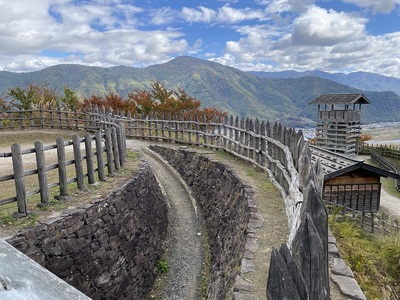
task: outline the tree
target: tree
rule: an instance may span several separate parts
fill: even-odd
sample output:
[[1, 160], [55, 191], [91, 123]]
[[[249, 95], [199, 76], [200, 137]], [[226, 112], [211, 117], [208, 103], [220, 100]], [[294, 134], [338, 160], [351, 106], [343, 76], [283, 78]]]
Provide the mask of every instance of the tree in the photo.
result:
[[71, 89], [64, 86], [64, 96], [60, 97], [60, 101], [62, 101], [69, 109], [73, 110], [77, 108], [79, 104], [79, 100], [77, 96], [76, 95], [75, 91], [74, 91]]
[[87, 108], [90, 106], [98, 106], [99, 108], [103, 106], [107, 110], [111, 109], [114, 110], [122, 110], [126, 112], [135, 113], [136, 111], [136, 105], [133, 101], [129, 99], [125, 100], [117, 94], [113, 92], [110, 92], [104, 96], [93, 95], [88, 98], [85, 98], [79, 106], [81, 108]]
[[9, 89], [8, 94], [10, 96], [14, 99], [11, 101], [12, 105], [20, 109], [29, 110], [31, 106], [35, 107], [39, 107], [40, 104], [55, 107], [58, 101], [58, 97], [55, 91], [51, 88], [46, 85], [42, 85], [28, 84], [26, 88], [17, 87]]
[[359, 138], [359, 140], [361, 143], [362, 144], [363, 144], [368, 141], [372, 139], [372, 136], [368, 134], [361, 134]]
[[10, 106], [5, 99], [0, 96], [0, 110], [9, 110], [10, 108]]
[[188, 94], [181, 88], [177, 87], [177, 90], [169, 91], [162, 82], [154, 82], [151, 87], [152, 87], [152, 91], [141, 90], [137, 90], [133, 93], [128, 94], [128, 96], [136, 105], [138, 112], [146, 115], [150, 113], [165, 114], [172, 113], [170, 114], [182, 113], [185, 119], [189, 119], [189, 115], [193, 119], [195, 115], [206, 115], [206, 121], [209, 122], [213, 120], [214, 116], [219, 116], [224, 118], [228, 113], [220, 111], [215, 108], [201, 108], [201, 102]]

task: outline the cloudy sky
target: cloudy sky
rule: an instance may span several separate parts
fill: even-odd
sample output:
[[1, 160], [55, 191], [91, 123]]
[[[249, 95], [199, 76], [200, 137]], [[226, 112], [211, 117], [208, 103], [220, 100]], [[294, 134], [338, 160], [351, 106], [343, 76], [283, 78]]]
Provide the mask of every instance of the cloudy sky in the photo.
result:
[[0, 0], [0, 69], [14, 72], [38, 70], [55, 64], [70, 63], [108, 67], [118, 65], [141, 67], [165, 62], [180, 55], [187, 55], [217, 62], [244, 70], [277, 71], [290, 69], [299, 71], [317, 69], [329, 72], [367, 71], [400, 78], [400, 0], [256, 0], [252, 1], [232, 0], [208, 1], [196, 0], [135, 1], [119, 0]]

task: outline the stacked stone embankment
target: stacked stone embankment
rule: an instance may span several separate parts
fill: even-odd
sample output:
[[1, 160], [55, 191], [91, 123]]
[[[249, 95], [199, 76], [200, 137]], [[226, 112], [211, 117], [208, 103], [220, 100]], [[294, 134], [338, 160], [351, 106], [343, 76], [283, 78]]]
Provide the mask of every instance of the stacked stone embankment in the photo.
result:
[[233, 298], [233, 288], [237, 275], [240, 270], [241, 262], [245, 250], [246, 238], [246, 231], [250, 215], [248, 204], [248, 196], [246, 192], [246, 187], [233, 172], [221, 163], [211, 160], [192, 151], [180, 150], [157, 146], [151, 146], [151, 149], [162, 155], [179, 173], [190, 187], [197, 202], [203, 213], [207, 229], [211, 260], [209, 284], [207, 295], [207, 299], [226, 299]]
[[162, 254], [162, 249], [168, 223], [166, 202], [153, 174], [147, 165], [143, 165], [134, 175], [130, 181], [110, 194], [108, 198], [79, 208], [64, 212], [61, 216], [47, 221], [33, 228], [22, 231], [8, 240], [9, 243], [52, 272], [93, 299], [140, 299], [145, 297], [152, 285], [157, 273], [156, 263]]

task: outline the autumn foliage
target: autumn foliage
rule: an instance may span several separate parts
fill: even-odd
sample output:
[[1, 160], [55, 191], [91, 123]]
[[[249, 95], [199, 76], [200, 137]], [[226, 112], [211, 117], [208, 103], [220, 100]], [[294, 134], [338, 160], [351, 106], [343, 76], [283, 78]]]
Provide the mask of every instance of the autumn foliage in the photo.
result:
[[[8, 90], [8, 97], [11, 97], [10, 106], [25, 110], [41, 105], [45, 107], [56, 107], [60, 104], [63, 108], [83, 110], [96, 106], [100, 108], [104, 107], [107, 111], [111, 110], [115, 111], [118, 110], [133, 115], [137, 113], [145, 115], [154, 114], [159, 115], [178, 114], [182, 114], [185, 119], [192, 118], [196, 115], [205, 115], [207, 121], [211, 121], [215, 116], [223, 117], [227, 114], [214, 108], [201, 108], [201, 102], [188, 94], [178, 86], [176, 90], [168, 90], [163, 83], [158, 82], [154, 82], [151, 87], [151, 91], [145, 90], [136, 90], [132, 93], [128, 93], [128, 98], [124, 99], [113, 91], [105, 95], [93, 95], [80, 101], [74, 91], [64, 86], [64, 94], [60, 96], [51, 88], [46, 85], [27, 84], [26, 88], [17, 87]], [[0, 109], [4, 109], [8, 106], [4, 98], [0, 98]]]

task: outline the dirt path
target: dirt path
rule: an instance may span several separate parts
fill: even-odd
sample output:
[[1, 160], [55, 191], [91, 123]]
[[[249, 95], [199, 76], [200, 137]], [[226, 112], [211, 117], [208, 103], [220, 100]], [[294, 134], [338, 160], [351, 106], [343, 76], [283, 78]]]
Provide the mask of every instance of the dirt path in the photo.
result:
[[381, 200], [380, 205], [388, 210], [390, 214], [397, 216], [400, 216], [400, 198], [394, 196], [388, 193], [382, 188], [381, 191]]
[[[214, 151], [206, 148], [186, 147], [198, 152], [200, 154], [211, 158], [224, 164], [236, 174], [243, 182], [253, 189], [254, 193], [253, 197], [257, 205], [258, 214], [258, 218], [263, 221], [261, 228], [251, 233], [253, 244], [245, 246], [251, 250], [257, 249], [254, 251], [246, 251], [245, 257], [249, 257], [249, 264], [242, 265], [241, 277], [245, 283], [251, 283], [254, 288], [247, 293], [241, 295], [238, 299], [250, 299], [258, 300], [265, 299], [269, 268], [270, 256], [273, 247], [278, 248], [282, 243], [286, 243], [288, 232], [288, 224], [283, 200], [279, 192], [272, 184], [266, 173], [254, 167], [253, 165], [226, 153], [221, 151]], [[162, 276], [161, 281], [156, 284], [157, 289], [163, 284], [167, 282], [176, 288], [179, 288], [179, 277], [170, 271], [168, 276]], [[144, 141], [130, 140], [128, 146], [139, 151], [153, 143]], [[332, 284], [331, 289], [331, 300], [342, 300], [347, 298], [342, 296], [336, 285]], [[149, 299], [196, 299], [194, 298], [177, 298], [159, 297], [151, 293]], [[177, 255], [166, 258], [179, 260], [184, 258], [186, 254], [179, 255], [180, 250], [176, 249]], [[171, 175], [159, 173], [167, 181], [163, 184], [168, 185], [171, 180]], [[193, 264], [197, 258], [197, 254], [191, 251], [191, 263]], [[161, 144], [167, 147], [178, 148], [180, 145], [168, 144]], [[178, 280], [178, 284], [173, 282]]]
[[151, 299], [200, 299], [202, 273], [204, 257], [204, 248], [201, 225], [202, 223], [201, 216], [196, 214], [195, 208], [189, 195], [179, 179], [177, 173], [158, 159], [158, 155], [147, 150], [143, 152], [143, 148], [147, 144], [134, 141], [127, 141], [127, 147], [135, 149], [144, 153], [144, 157], [150, 166], [165, 194], [169, 205], [169, 212], [168, 216], [169, 220], [168, 236], [166, 244], [166, 251], [163, 260], [169, 268], [169, 271], [159, 276], [153, 290], [147, 298]]

